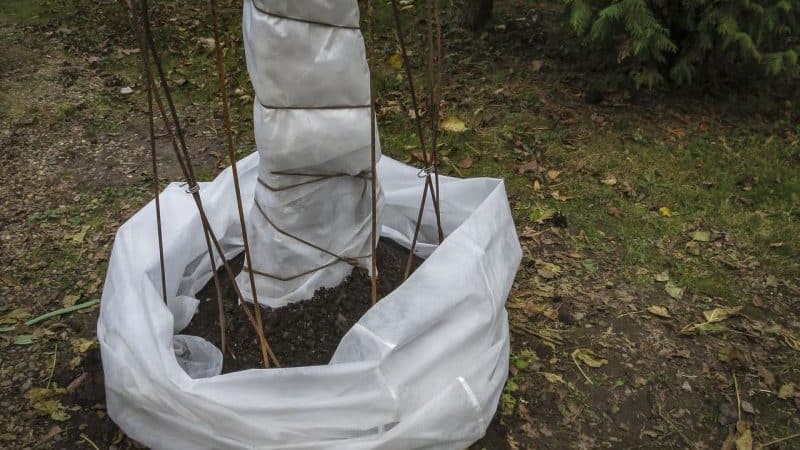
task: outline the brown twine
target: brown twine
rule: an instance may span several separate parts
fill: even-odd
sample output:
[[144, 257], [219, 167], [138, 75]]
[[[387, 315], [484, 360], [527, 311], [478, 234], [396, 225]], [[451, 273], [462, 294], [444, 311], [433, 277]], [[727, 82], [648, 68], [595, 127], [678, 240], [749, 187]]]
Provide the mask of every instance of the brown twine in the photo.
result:
[[268, 11], [261, 7], [253, 0], [253, 5], [256, 10], [265, 15], [281, 19], [314, 25], [327, 27], [334, 28], [346, 29], [351, 30], [360, 30], [360, 26], [337, 25], [319, 21], [288, 16]]
[[308, 106], [294, 106], [296, 105], [283, 106], [269, 105], [265, 104], [259, 100], [259, 104], [266, 109], [283, 110], [334, 110], [357, 109], [361, 109], [370, 108], [370, 105], [328, 105], [316, 106], [312, 105]]
[[358, 266], [357, 260], [364, 257], [344, 257], [336, 254], [320, 246], [302, 238], [294, 235], [288, 232], [275, 224], [265, 212], [258, 201], [254, 201], [255, 205], [260, 213], [264, 218], [275, 230], [284, 235], [326, 254], [335, 258], [339, 261], [347, 263], [353, 266]]
[[[267, 189], [273, 192], [280, 192], [307, 185], [332, 179], [345, 177], [360, 178], [365, 183], [372, 178], [370, 171], [365, 170], [355, 175], [352, 175], [344, 173], [324, 174], [300, 173], [294, 173], [278, 171], [270, 173], [278, 175], [305, 177], [313, 177], [314, 179], [304, 181], [284, 186], [275, 186], [268, 183], [260, 177], [258, 178], [258, 182]], [[364, 193], [362, 190], [362, 197]]]
[[353, 257], [346, 257], [338, 255], [311, 242], [292, 234], [275, 224], [266, 213], [257, 201], [255, 203], [257, 209], [266, 221], [278, 232], [288, 237], [333, 257], [333, 260], [323, 265], [292, 276], [284, 277], [274, 274], [253, 269], [247, 265], [242, 269], [250, 273], [286, 282], [305, 276], [309, 275], [339, 263], [344, 262], [356, 268], [359, 264], [357, 260], [370, 257], [373, 255], [368, 255]]

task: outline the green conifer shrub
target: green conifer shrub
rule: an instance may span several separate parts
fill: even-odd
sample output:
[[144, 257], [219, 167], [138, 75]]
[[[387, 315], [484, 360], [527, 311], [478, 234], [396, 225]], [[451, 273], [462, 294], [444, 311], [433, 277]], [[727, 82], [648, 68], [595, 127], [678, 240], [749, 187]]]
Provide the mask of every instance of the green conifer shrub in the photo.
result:
[[570, 27], [593, 49], [611, 51], [620, 67], [627, 70], [637, 86], [651, 88], [665, 83], [688, 84], [699, 78], [715, 77], [721, 73], [747, 73], [754, 70], [758, 75], [797, 77], [800, 73], [798, 58], [800, 51], [800, 0], [562, 0], [566, 3]]

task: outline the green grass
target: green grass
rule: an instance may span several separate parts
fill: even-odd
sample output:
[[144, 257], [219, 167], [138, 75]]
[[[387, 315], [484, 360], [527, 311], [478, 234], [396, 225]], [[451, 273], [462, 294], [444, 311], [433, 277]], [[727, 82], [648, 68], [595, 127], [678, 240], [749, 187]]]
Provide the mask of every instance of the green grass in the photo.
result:
[[[592, 270], [610, 261], [617, 266], [616, 278], [639, 285], [652, 284], [651, 274], [668, 270], [674, 282], [695, 294], [738, 304], [750, 281], [728, 265], [757, 263], [753, 270], [783, 278], [800, 274], [800, 269], [800, 198], [800, 148], [785, 132], [800, 130], [779, 116], [769, 127], [753, 128], [748, 117], [728, 117], [725, 129], [712, 125], [702, 131], [696, 124], [704, 119], [705, 105], [684, 101], [657, 112], [640, 106], [598, 110], [610, 122], [600, 127], [591, 119], [592, 107], [575, 103], [568, 85], [527, 72], [525, 59], [498, 53], [494, 60], [481, 53], [495, 37], [471, 36], [453, 32], [456, 37], [447, 59], [447, 101], [443, 114], [464, 119], [469, 129], [463, 133], [441, 133], [439, 151], [444, 158], [441, 172], [454, 175], [503, 177], [514, 203], [514, 216], [520, 227], [532, 226], [545, 212], [559, 210], [568, 217], [570, 231], [583, 237], [570, 239], [571, 245], [593, 256]], [[217, 90], [213, 54], [198, 43], [197, 38], [212, 36], [204, 7], [166, 2], [153, 5], [154, 30], [170, 80], [187, 79], [185, 86], [173, 88], [179, 110], [189, 104], [216, 106]], [[377, 45], [374, 71], [380, 106], [387, 107], [399, 100], [405, 108], [409, 105], [403, 71], [390, 66], [388, 58], [396, 52], [391, 9], [386, 2], [377, 2], [375, 20]], [[61, 23], [76, 30], [75, 3], [61, 5], [50, 1], [9, 0], [0, 5], [0, 21], [26, 24]], [[414, 122], [403, 108], [381, 116], [380, 123], [383, 152], [404, 161], [418, 164], [411, 152], [420, 152]], [[226, 55], [230, 93], [239, 88], [251, 94], [241, 47], [238, 3], [223, 3], [222, 17], [229, 49]], [[90, 22], [103, 25], [91, 42], [113, 37], [118, 48], [134, 48], [132, 37], [112, 29], [128, 26], [119, 11], [103, 15], [99, 8], [86, 9]], [[101, 69], [140, 89], [143, 84], [138, 69], [139, 55], [112, 51], [101, 60]], [[414, 62], [418, 92], [425, 92], [424, 70], [419, 66], [424, 34], [420, 23], [404, 12], [406, 33]], [[101, 113], [89, 130], [100, 130], [110, 126], [102, 115], [111, 114], [121, 101], [132, 101], [142, 110], [145, 102], [140, 94], [123, 99], [111, 95], [94, 99], [86, 107]], [[244, 141], [251, 137], [251, 103], [233, 98], [233, 119]], [[716, 240], [699, 244], [700, 254], [695, 256], [685, 249], [692, 230], [712, 231]], [[516, 168], [536, 156], [543, 172], [520, 176]], [[556, 118], [562, 107], [577, 119], [565, 125]], [[77, 107], [66, 103], [57, 112], [68, 119]], [[600, 181], [611, 174], [619, 181], [614, 187]], [[459, 169], [454, 166], [469, 157], [473, 167]], [[547, 179], [547, 169], [562, 171], [556, 180]], [[551, 196], [555, 190], [571, 199], [561, 202]], [[663, 217], [658, 211], [662, 206], [670, 209], [673, 217]], [[201, 179], [213, 178], [213, 170], [199, 171]], [[608, 215], [611, 207], [621, 211], [622, 217]], [[743, 105], [741, 110], [758, 111], [757, 106]], [[534, 190], [534, 175], [542, 188]], [[504, 20], [502, 7], [497, 20]], [[668, 131], [677, 129], [677, 139]]]
[[0, 5], [0, 24], [21, 24], [32, 25], [44, 23], [50, 20], [48, 16], [50, 13], [48, 6], [52, 5], [48, 3], [39, 1], [23, 0], [4, 0]]

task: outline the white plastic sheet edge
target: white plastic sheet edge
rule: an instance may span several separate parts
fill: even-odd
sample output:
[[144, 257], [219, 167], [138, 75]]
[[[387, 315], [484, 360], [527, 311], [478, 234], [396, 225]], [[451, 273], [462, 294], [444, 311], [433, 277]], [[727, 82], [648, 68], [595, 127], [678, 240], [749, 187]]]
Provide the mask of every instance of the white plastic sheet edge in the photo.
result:
[[[346, 334], [329, 365], [267, 370], [259, 369], [194, 379], [180, 367], [175, 352], [175, 336], [185, 324], [186, 297], [198, 291], [212, 277], [195, 204], [179, 184], [172, 184], [161, 194], [166, 252], [167, 291], [173, 296], [167, 309], [161, 298], [154, 206], [152, 202], [119, 227], [104, 288], [97, 330], [103, 359], [109, 415], [129, 436], [154, 449], [462, 449], [481, 437], [493, 415], [508, 372], [508, 323], [504, 305], [522, 256], [502, 180], [441, 178], [442, 218], [447, 238], [438, 248], [430, 242], [435, 233], [435, 220], [430, 203], [423, 218], [422, 240], [418, 254], [429, 257], [406, 282], [376, 305]], [[409, 246], [423, 184], [415, 169], [384, 157], [377, 170], [387, 197], [382, 235]], [[229, 168], [212, 182], [200, 185], [210, 221], [230, 258], [241, 251], [241, 239]], [[238, 163], [246, 206], [252, 203], [259, 157], [255, 153]]]

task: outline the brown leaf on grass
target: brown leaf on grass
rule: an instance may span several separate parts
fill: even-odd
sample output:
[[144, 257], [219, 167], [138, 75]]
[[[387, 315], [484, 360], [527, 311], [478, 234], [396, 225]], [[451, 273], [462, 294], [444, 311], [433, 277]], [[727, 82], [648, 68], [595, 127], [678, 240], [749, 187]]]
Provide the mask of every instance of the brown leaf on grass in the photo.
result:
[[80, 295], [70, 294], [66, 295], [62, 301], [62, 303], [64, 307], [70, 307], [75, 305], [80, 298]]
[[390, 57], [388, 61], [390, 66], [394, 69], [397, 70], [402, 69], [404, 64], [402, 63], [404, 62], [403, 55], [399, 53], [395, 53]]
[[0, 318], [0, 325], [6, 325], [15, 324], [18, 322], [23, 321], [31, 317], [31, 313], [29, 308], [18, 308], [13, 310], [4, 316]]
[[518, 174], [523, 175], [527, 173], [537, 173], [539, 170], [539, 165], [537, 159], [533, 159], [526, 162], [518, 166], [517, 165], [517, 170]]
[[784, 330], [782, 333], [785, 343], [793, 350], [800, 352], [800, 339], [790, 334], [788, 330]]
[[708, 323], [712, 323], [719, 322], [726, 320], [732, 316], [737, 315], [742, 309], [742, 307], [732, 307], [730, 308], [715, 308], [711, 310], [704, 311], [703, 315]]
[[429, 156], [427, 159], [426, 159], [422, 152], [416, 151], [412, 151], [411, 154], [412, 158], [417, 161], [423, 163], [427, 165], [430, 164]]
[[551, 193], [551, 197], [558, 201], [565, 202], [571, 200], [573, 197], [560, 194], [560, 192], [558, 191], [554, 191]]
[[795, 391], [796, 385], [793, 383], [784, 383], [780, 388], [778, 392], [778, 399], [788, 399], [795, 396]]
[[525, 311], [530, 317], [541, 315], [548, 318], [548, 319], [555, 320], [558, 316], [556, 311], [552, 308], [544, 304], [530, 302], [525, 305]]
[[561, 171], [556, 170], [552, 169], [548, 169], [546, 173], [548, 178], [550, 181], [554, 181], [558, 179], [561, 173]]
[[91, 349], [95, 348], [97, 345], [97, 340], [95, 339], [78, 338], [72, 341], [72, 348], [75, 353], [85, 353]]
[[442, 130], [449, 132], [456, 133], [461, 133], [467, 130], [466, 124], [460, 119], [454, 116], [450, 116], [443, 120], [440, 126]]
[[623, 212], [618, 208], [613, 206], [608, 208], [607, 212], [609, 216], [616, 217], [623, 217]]
[[564, 384], [564, 380], [562, 376], [558, 374], [546, 372], [540, 372], [541, 375], [550, 383], [555, 384], [557, 383]]
[[586, 348], [577, 348], [572, 354], [573, 358], [577, 359], [585, 364], [590, 367], [597, 368], [601, 367], [607, 364], [608, 360], [601, 357], [591, 350]]
[[66, 421], [71, 417], [67, 412], [67, 408], [56, 398], [66, 391], [60, 388], [49, 389], [45, 388], [31, 388], [25, 393], [25, 397], [31, 404], [33, 408], [49, 415], [53, 420], [60, 421]]
[[462, 169], [470, 169], [473, 165], [473, 161], [471, 158], [467, 157], [457, 163], [457, 166]]
[[684, 293], [684, 289], [670, 282], [666, 282], [665, 290], [669, 296], [677, 300], [679, 300], [683, 297]]
[[656, 305], [652, 305], [646, 309], [649, 313], [658, 317], [670, 319], [672, 318], [668, 311], [666, 307]]
[[737, 433], [735, 441], [736, 450], [753, 450], [753, 440], [752, 433], [749, 426], [746, 422], [739, 420], [736, 425]]
[[613, 186], [617, 184], [618, 182], [617, 178], [613, 175], [609, 174], [603, 179], [600, 182], [605, 185], [609, 186]]

